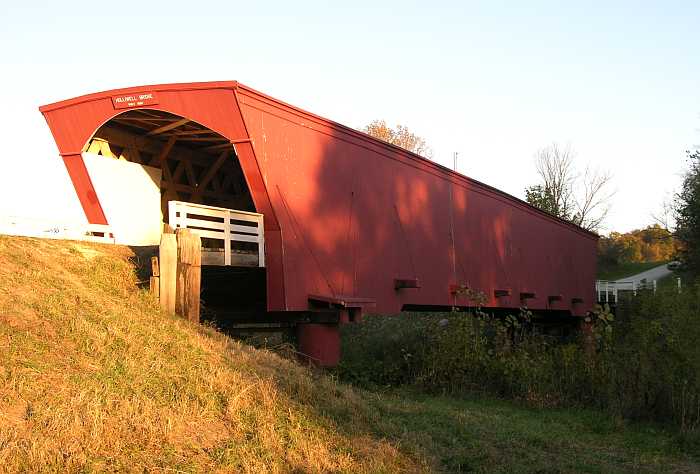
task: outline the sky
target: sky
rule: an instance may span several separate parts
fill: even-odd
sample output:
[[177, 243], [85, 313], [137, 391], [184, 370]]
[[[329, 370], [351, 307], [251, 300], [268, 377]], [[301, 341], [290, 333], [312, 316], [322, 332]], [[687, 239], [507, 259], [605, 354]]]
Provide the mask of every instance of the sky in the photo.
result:
[[523, 199], [525, 187], [538, 183], [533, 160], [537, 150], [555, 142], [572, 147], [581, 172], [587, 165], [613, 174], [611, 209], [603, 231], [627, 231], [649, 225], [678, 187], [687, 164], [685, 151], [700, 145], [700, 1], [616, 2], [386, 1], [320, 2], [221, 2], [133, 1], [109, 2], [38, 2], [28, 1], [0, 3], [0, 133], [3, 159], [0, 215], [80, 221], [84, 216], [38, 106], [87, 93], [128, 86], [175, 82], [237, 80], [271, 96], [359, 130], [375, 118], [405, 125], [429, 142], [436, 162], [452, 168], [453, 153], [458, 152], [458, 171]]

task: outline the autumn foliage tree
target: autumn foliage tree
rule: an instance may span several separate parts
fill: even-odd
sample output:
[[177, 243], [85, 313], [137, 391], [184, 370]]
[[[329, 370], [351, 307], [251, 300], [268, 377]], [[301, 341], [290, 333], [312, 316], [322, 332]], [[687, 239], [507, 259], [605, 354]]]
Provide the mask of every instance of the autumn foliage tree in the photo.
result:
[[406, 127], [400, 124], [393, 128], [389, 127], [384, 120], [374, 120], [364, 128], [364, 132], [376, 138], [400, 147], [417, 154], [428, 158], [432, 158], [432, 151], [423, 138], [413, 133]]
[[636, 230], [626, 233], [611, 232], [608, 236], [600, 237], [598, 250], [600, 263], [604, 265], [617, 265], [625, 263], [652, 262], [668, 261], [674, 258], [678, 245], [672, 233], [658, 224], [654, 224], [643, 229]]

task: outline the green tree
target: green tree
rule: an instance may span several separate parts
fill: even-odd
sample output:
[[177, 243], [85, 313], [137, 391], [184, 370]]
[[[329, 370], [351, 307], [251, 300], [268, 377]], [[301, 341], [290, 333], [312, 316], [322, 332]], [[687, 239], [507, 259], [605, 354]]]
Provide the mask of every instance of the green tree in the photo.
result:
[[556, 201], [551, 189], [544, 185], [535, 185], [525, 189], [526, 201], [530, 204], [549, 213], [565, 219], [570, 219], [567, 211], [558, 208]]
[[684, 176], [681, 190], [676, 197], [676, 237], [680, 242], [679, 258], [689, 272], [696, 276], [700, 274], [700, 150], [693, 152], [687, 152], [689, 161], [689, 168]]
[[384, 120], [374, 120], [364, 128], [364, 132], [374, 137], [405, 149], [409, 151], [428, 158], [432, 158], [432, 151], [423, 138], [413, 133], [406, 127], [400, 124], [393, 128], [389, 127]]

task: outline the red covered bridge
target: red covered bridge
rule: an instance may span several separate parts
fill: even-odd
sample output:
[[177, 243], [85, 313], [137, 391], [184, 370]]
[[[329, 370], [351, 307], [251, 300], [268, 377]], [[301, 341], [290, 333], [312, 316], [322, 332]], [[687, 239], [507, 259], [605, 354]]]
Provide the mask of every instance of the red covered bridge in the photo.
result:
[[[399, 148], [269, 97], [235, 81], [143, 86], [91, 94], [41, 107], [89, 222], [112, 226], [126, 211], [145, 221], [133, 199], [125, 210], [105, 201], [118, 172], [106, 172], [113, 179], [96, 176], [101, 161], [111, 157], [110, 165], [137, 166], [148, 172], [158, 191], [156, 207], [162, 221], [200, 230], [211, 261], [222, 269], [239, 269], [223, 288], [237, 301], [254, 296], [262, 301], [260, 319], [273, 312], [333, 308], [352, 318], [363, 310], [390, 314], [405, 309], [433, 309], [472, 305], [461, 288], [484, 292], [487, 307], [553, 310], [580, 316], [594, 304], [597, 235], [544, 213], [514, 197]], [[326, 334], [331, 327], [310, 325], [302, 333], [302, 338]], [[137, 196], [130, 186], [118, 186], [124, 197]], [[153, 205], [145, 196], [143, 209]]]

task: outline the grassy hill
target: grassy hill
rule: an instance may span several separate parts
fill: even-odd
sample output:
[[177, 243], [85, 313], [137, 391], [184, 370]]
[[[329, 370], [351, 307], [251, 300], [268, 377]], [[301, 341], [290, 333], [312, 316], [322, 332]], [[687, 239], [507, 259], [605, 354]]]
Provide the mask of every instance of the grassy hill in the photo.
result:
[[454, 399], [401, 392], [372, 392], [357, 390], [267, 351], [247, 347], [214, 331], [162, 313], [150, 295], [138, 287], [132, 252], [124, 247], [0, 236], [0, 470], [80, 472], [124, 471], [155, 472], [599, 472], [693, 472], [698, 467], [677, 441], [676, 435], [654, 426], [631, 426], [594, 411], [529, 409], [506, 401]]
[[[388, 441], [367, 436], [358, 428], [367, 412], [360, 398], [351, 390], [266, 351], [257, 351], [209, 330], [163, 314], [148, 294], [137, 287], [129, 250], [122, 247], [0, 237], [0, 414], [0, 466], [12, 470], [31, 470], [41, 465], [53, 470], [212, 470], [224, 467], [236, 471], [263, 472], [286, 471], [369, 471], [398, 470], [418, 464]], [[343, 431], [325, 412], [343, 420]]]

